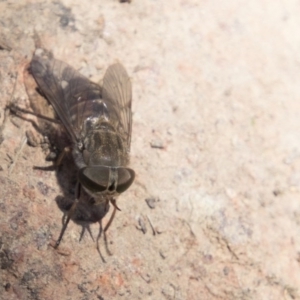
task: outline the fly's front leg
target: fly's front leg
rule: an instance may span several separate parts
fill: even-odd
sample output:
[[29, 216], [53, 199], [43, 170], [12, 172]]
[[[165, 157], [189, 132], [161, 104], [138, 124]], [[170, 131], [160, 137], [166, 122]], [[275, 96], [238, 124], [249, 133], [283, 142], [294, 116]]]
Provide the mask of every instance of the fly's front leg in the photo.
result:
[[[114, 207], [113, 211], [109, 220], [104, 229], [103, 230], [102, 222], [102, 218], [99, 222], [100, 228], [99, 227], [99, 232], [97, 240], [97, 249], [102, 259], [105, 263], [105, 261], [101, 253], [99, 245], [99, 240], [103, 232], [104, 240], [104, 242], [107, 254], [109, 255], [113, 255], [112, 254], [108, 247], [107, 237], [106, 232], [112, 223], [115, 216], [117, 210], [121, 210], [116, 206], [116, 200], [114, 199], [110, 200], [110, 201]], [[109, 203], [109, 201], [107, 201], [106, 206], [107, 204], [106, 211], [108, 211]]]
[[116, 202], [116, 200], [114, 199], [112, 199], [111, 202], [114, 208], [114, 209], [110, 218], [104, 229], [104, 235], [105, 233], [108, 229], [112, 223], [115, 216], [117, 210], [119, 210], [119, 211], [121, 210], [117, 207]]
[[66, 219], [64, 223], [60, 234], [58, 240], [57, 240], [55, 245], [54, 248], [57, 249], [60, 243], [67, 228], [68, 224], [70, 220], [73, 216], [77, 206], [80, 196], [81, 189], [81, 185], [78, 180], [76, 186], [76, 198], [70, 209], [67, 213]]

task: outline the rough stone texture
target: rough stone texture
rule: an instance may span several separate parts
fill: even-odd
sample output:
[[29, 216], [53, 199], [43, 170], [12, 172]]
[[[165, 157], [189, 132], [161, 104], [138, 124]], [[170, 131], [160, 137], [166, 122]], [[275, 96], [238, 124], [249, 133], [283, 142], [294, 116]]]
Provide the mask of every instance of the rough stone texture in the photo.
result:
[[[70, 0], [53, 1], [0, 1], [0, 125], [0, 154], [0, 299], [6, 299], [210, 299], [300, 299], [300, 117], [300, 57], [300, 7], [298, 1], [260, 1], [206, 1], [192, 0], [119, 2], [115, 0], [88, 1]], [[4, 108], [10, 101], [28, 109], [29, 102], [24, 83], [24, 68], [31, 58], [36, 46], [41, 46], [53, 52], [55, 57], [65, 61], [96, 82], [100, 80], [109, 65], [118, 59], [125, 66], [133, 81], [133, 125], [131, 166], [137, 173], [135, 184], [117, 200], [121, 209], [108, 233], [111, 256], [106, 253], [100, 240], [104, 264], [96, 248], [96, 244], [87, 232], [79, 243], [82, 227], [71, 222], [58, 251], [50, 247], [60, 233], [62, 213], [55, 200], [63, 193], [56, 173], [33, 169], [33, 166], [51, 165], [45, 161], [47, 149], [24, 145], [26, 131], [34, 129], [29, 122], [5, 114]], [[93, 236], [97, 237], [98, 225], [91, 225]], [[154, 199], [154, 209], [148, 206], [146, 199]]]

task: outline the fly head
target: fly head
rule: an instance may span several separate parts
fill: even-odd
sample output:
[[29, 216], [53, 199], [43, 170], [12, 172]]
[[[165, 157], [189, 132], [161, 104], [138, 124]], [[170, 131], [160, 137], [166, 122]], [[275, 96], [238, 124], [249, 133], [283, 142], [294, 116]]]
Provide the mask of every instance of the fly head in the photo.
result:
[[128, 189], [131, 185], [135, 177], [135, 173], [132, 169], [123, 167], [96, 166], [86, 167], [80, 169], [78, 173], [78, 179], [87, 192], [93, 195], [99, 196], [104, 194], [115, 195], [122, 193]]

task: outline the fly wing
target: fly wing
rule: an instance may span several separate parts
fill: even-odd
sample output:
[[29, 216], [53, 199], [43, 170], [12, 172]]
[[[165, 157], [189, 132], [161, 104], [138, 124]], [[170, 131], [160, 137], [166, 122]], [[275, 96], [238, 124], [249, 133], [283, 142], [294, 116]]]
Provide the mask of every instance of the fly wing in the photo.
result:
[[132, 91], [131, 82], [129, 77], [125, 69], [121, 64], [117, 63], [118, 64], [111, 65], [107, 70], [103, 79], [102, 94], [103, 100], [109, 108], [111, 121], [116, 125], [116, 128], [122, 137], [127, 147], [127, 151], [129, 152], [130, 148], [132, 125], [132, 113], [131, 109], [132, 97]]
[[69, 65], [59, 60], [48, 58], [44, 58], [35, 54], [30, 65], [31, 72], [37, 83], [40, 89], [53, 106], [58, 116], [61, 120], [74, 142], [80, 139], [83, 124], [85, 119], [88, 117], [87, 114], [92, 115], [99, 114], [103, 108], [98, 106], [98, 100], [101, 99], [101, 88], [82, 75]]

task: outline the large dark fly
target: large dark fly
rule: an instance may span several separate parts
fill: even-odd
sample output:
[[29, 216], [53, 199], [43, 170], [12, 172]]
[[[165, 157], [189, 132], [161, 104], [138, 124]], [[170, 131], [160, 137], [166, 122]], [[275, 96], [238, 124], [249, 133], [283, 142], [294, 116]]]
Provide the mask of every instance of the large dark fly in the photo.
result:
[[105, 232], [116, 214], [116, 197], [129, 188], [134, 180], [135, 174], [133, 170], [127, 167], [129, 161], [132, 121], [132, 114], [131, 107], [132, 97], [131, 82], [127, 73], [123, 66], [118, 63], [111, 65], [107, 70], [104, 77], [102, 87], [92, 82], [66, 63], [52, 58], [35, 55], [31, 61], [30, 70], [37, 83], [39, 88], [51, 104], [66, 129], [72, 141], [72, 154], [78, 170], [76, 194], [76, 198], [67, 214], [61, 233], [56, 243], [57, 248], [68, 225], [69, 220], [73, 218], [74, 211], [80, 206], [80, 193], [81, 187], [88, 193], [96, 206], [108, 206], [110, 202], [114, 208], [111, 218], [103, 231]]

